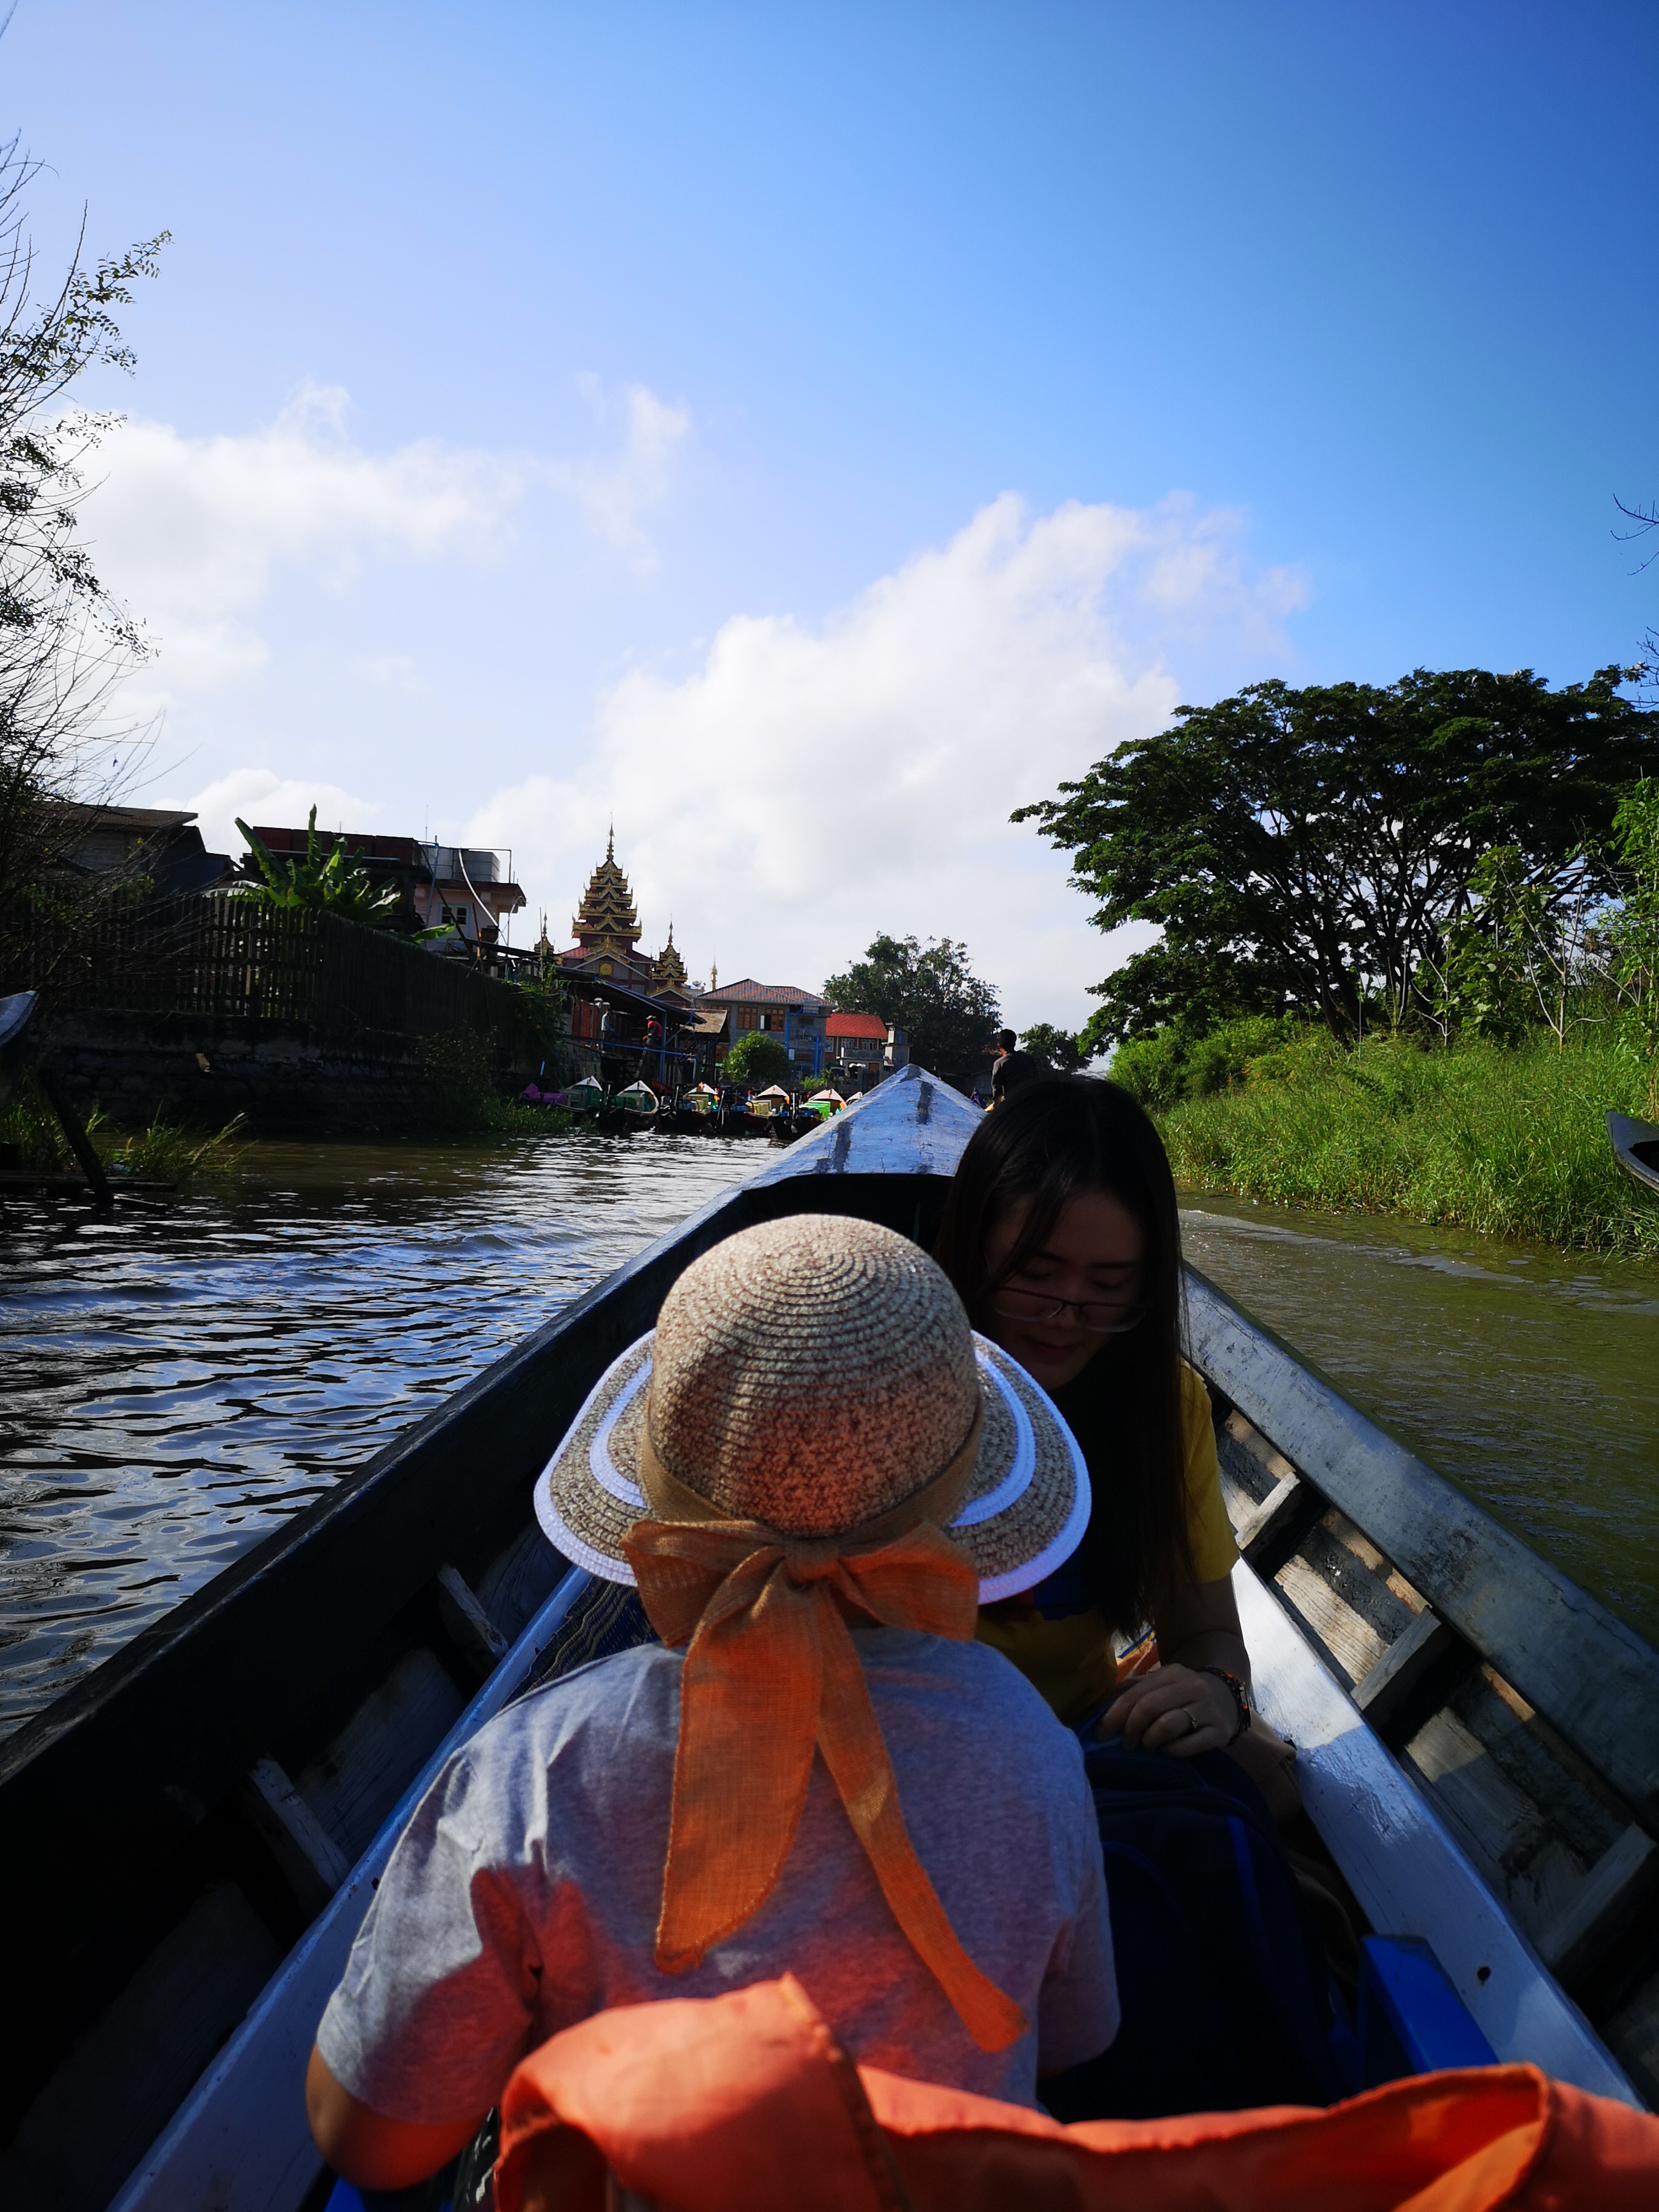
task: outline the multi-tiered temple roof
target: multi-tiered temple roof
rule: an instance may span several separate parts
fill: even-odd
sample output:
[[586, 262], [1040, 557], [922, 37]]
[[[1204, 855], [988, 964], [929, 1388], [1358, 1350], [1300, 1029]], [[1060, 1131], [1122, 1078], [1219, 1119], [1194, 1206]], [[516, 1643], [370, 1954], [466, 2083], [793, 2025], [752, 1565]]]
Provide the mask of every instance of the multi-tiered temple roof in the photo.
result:
[[571, 928], [583, 954], [603, 951], [627, 957], [640, 940], [641, 932], [627, 878], [614, 857], [614, 832], [608, 840], [605, 858], [594, 870]]
[[653, 957], [637, 950], [642, 934], [628, 878], [614, 855], [614, 833], [608, 841], [605, 860], [594, 869], [572, 927], [577, 945], [559, 957], [566, 973], [589, 976], [688, 1010], [692, 1003], [684, 961], [674, 945], [672, 922], [664, 950]]
[[659, 988], [685, 991], [688, 979], [684, 961], [673, 942], [672, 924], [671, 921], [666, 945], [653, 963], [653, 980]]

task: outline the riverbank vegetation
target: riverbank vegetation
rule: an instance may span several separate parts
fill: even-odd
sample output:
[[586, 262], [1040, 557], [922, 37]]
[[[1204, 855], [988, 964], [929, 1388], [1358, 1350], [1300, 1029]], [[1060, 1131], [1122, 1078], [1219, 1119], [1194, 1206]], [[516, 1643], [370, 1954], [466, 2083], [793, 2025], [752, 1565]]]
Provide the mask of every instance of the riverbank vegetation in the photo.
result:
[[1074, 881], [1100, 898], [1097, 923], [1156, 922], [1163, 935], [1095, 988], [1103, 1004], [1081, 1037], [1158, 1117], [1182, 1181], [1291, 1205], [1384, 1210], [1580, 1249], [1659, 1254], [1659, 1212], [1619, 1175], [1604, 1131], [1607, 1110], [1659, 1116], [1659, 717], [1625, 693], [1644, 670], [1610, 667], [1554, 692], [1529, 672], [1417, 672], [1392, 687], [1257, 685], [1208, 709], [1180, 708], [1171, 730], [1127, 744], [1053, 799], [1020, 810], [1074, 859]]
[[[112, 1182], [126, 1176], [182, 1188], [199, 1180], [234, 1174], [240, 1169], [244, 1152], [242, 1116], [237, 1115], [216, 1132], [191, 1131], [157, 1113], [144, 1129], [124, 1133], [96, 1106], [86, 1115], [83, 1126]], [[31, 1078], [23, 1079], [0, 1108], [0, 1158], [33, 1173], [76, 1175], [82, 1171], [54, 1110]]]
[[423, 1078], [423, 1117], [430, 1133], [447, 1138], [485, 1138], [495, 1136], [543, 1136], [561, 1133], [574, 1126], [575, 1117], [562, 1109], [535, 1106], [502, 1096], [494, 1079], [484, 1040], [473, 1031], [428, 1036], [421, 1041], [420, 1055]]
[[[1225, 1067], [1220, 1085], [1154, 1109], [1178, 1182], [1190, 1188], [1234, 1193], [1282, 1206], [1348, 1212], [1393, 1212], [1492, 1235], [1530, 1237], [1560, 1248], [1659, 1258], [1659, 1210], [1617, 1168], [1603, 1121], [1608, 1109], [1639, 1114], [1646, 1103], [1647, 1070], [1620, 1040], [1504, 1046], [1470, 1039], [1443, 1047], [1407, 1036], [1376, 1036], [1352, 1048], [1307, 1027], [1238, 1065], [1239, 1038], [1206, 1040], [1192, 1062], [1206, 1078]], [[1146, 1060], [1127, 1047], [1109, 1071], [1138, 1089]]]

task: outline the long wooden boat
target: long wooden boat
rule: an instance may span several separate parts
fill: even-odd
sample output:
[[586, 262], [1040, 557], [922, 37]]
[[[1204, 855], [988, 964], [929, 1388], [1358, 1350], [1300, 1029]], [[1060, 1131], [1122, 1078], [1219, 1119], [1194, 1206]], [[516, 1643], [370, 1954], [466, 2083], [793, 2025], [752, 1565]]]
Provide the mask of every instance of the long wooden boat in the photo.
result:
[[[302, 2118], [302, 2072], [314, 2028], [404, 1818], [439, 1761], [523, 1686], [603, 1650], [615, 1600], [550, 1551], [532, 1517], [532, 1483], [605, 1365], [653, 1322], [665, 1291], [690, 1261], [742, 1226], [805, 1209], [859, 1214], [928, 1243], [978, 1109], [912, 1066], [626, 1264], [0, 1744], [0, 1893], [7, 1903], [6, 2115], [0, 2203], [100, 2212], [319, 2212], [330, 2193]], [[1659, 1655], [1348, 1401], [1195, 1271], [1188, 1279], [1192, 1354], [1212, 1389], [1229, 1504], [1244, 1553], [1235, 1582], [1264, 1714], [1297, 1745], [1307, 1809], [1373, 1932], [1425, 1941], [1492, 2050], [1605, 2095], [1659, 2106]]]
[[1608, 1112], [1606, 1118], [1609, 1138], [1618, 1163], [1632, 1179], [1650, 1191], [1659, 1194], [1659, 1127], [1614, 1112]]

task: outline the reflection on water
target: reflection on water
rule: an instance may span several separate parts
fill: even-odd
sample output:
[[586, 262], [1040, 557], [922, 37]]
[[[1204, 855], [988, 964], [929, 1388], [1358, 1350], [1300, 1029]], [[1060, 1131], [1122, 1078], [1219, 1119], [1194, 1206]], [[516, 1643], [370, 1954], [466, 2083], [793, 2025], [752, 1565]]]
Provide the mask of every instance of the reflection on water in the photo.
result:
[[[0, 1730], [21, 1719], [633, 1252], [775, 1155], [755, 1142], [657, 1136], [629, 1142], [579, 1137], [484, 1147], [255, 1146], [240, 1182], [98, 1222], [82, 1206], [9, 1204], [0, 1210], [0, 1331], [7, 1398], [0, 1424]], [[1373, 1414], [1659, 1643], [1659, 1270], [1585, 1261], [1386, 1220], [1284, 1213], [1229, 1198], [1192, 1197], [1184, 1218], [1190, 1257]]]
[[0, 1425], [0, 1730], [23, 1718], [587, 1287], [715, 1194], [777, 1157], [756, 1141], [653, 1136], [632, 1142], [575, 1136], [554, 1141], [471, 1147], [258, 1145], [238, 1182], [99, 1222], [82, 1206], [10, 1203], [0, 1210], [0, 1331], [6, 1397]]
[[1231, 1198], [1190, 1194], [1182, 1215], [1188, 1257], [1324, 1372], [1342, 1391], [1659, 1645], [1659, 1270], [1385, 1219], [1288, 1212]]

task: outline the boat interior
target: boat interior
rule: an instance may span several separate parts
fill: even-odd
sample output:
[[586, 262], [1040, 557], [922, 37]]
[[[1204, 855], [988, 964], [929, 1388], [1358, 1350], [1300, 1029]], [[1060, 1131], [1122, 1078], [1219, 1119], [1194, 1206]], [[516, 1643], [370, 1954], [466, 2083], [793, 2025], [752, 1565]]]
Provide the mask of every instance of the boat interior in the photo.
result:
[[[6, 2007], [0, 2202], [75, 2212], [312, 2212], [329, 2197], [297, 2099], [309, 2039], [408, 1806], [447, 1749], [530, 1681], [602, 1652], [614, 1627], [605, 1594], [550, 1550], [531, 1513], [533, 1480], [604, 1368], [653, 1322], [665, 1291], [690, 1260], [738, 1228], [805, 1209], [860, 1215], [931, 1245], [952, 1167], [978, 1113], [911, 1067], [632, 1260], [0, 1744], [0, 1869], [12, 1900], [11, 1982], [30, 2002]], [[1382, 1431], [1196, 1273], [1188, 1279], [1193, 1357], [1210, 1387], [1228, 1503], [1243, 1556], [1236, 1580], [1263, 1713], [1293, 1740], [1311, 1828], [1360, 1932], [1425, 1938], [1490, 2046], [1607, 2094], [1659, 2106], [1659, 1656]]]

